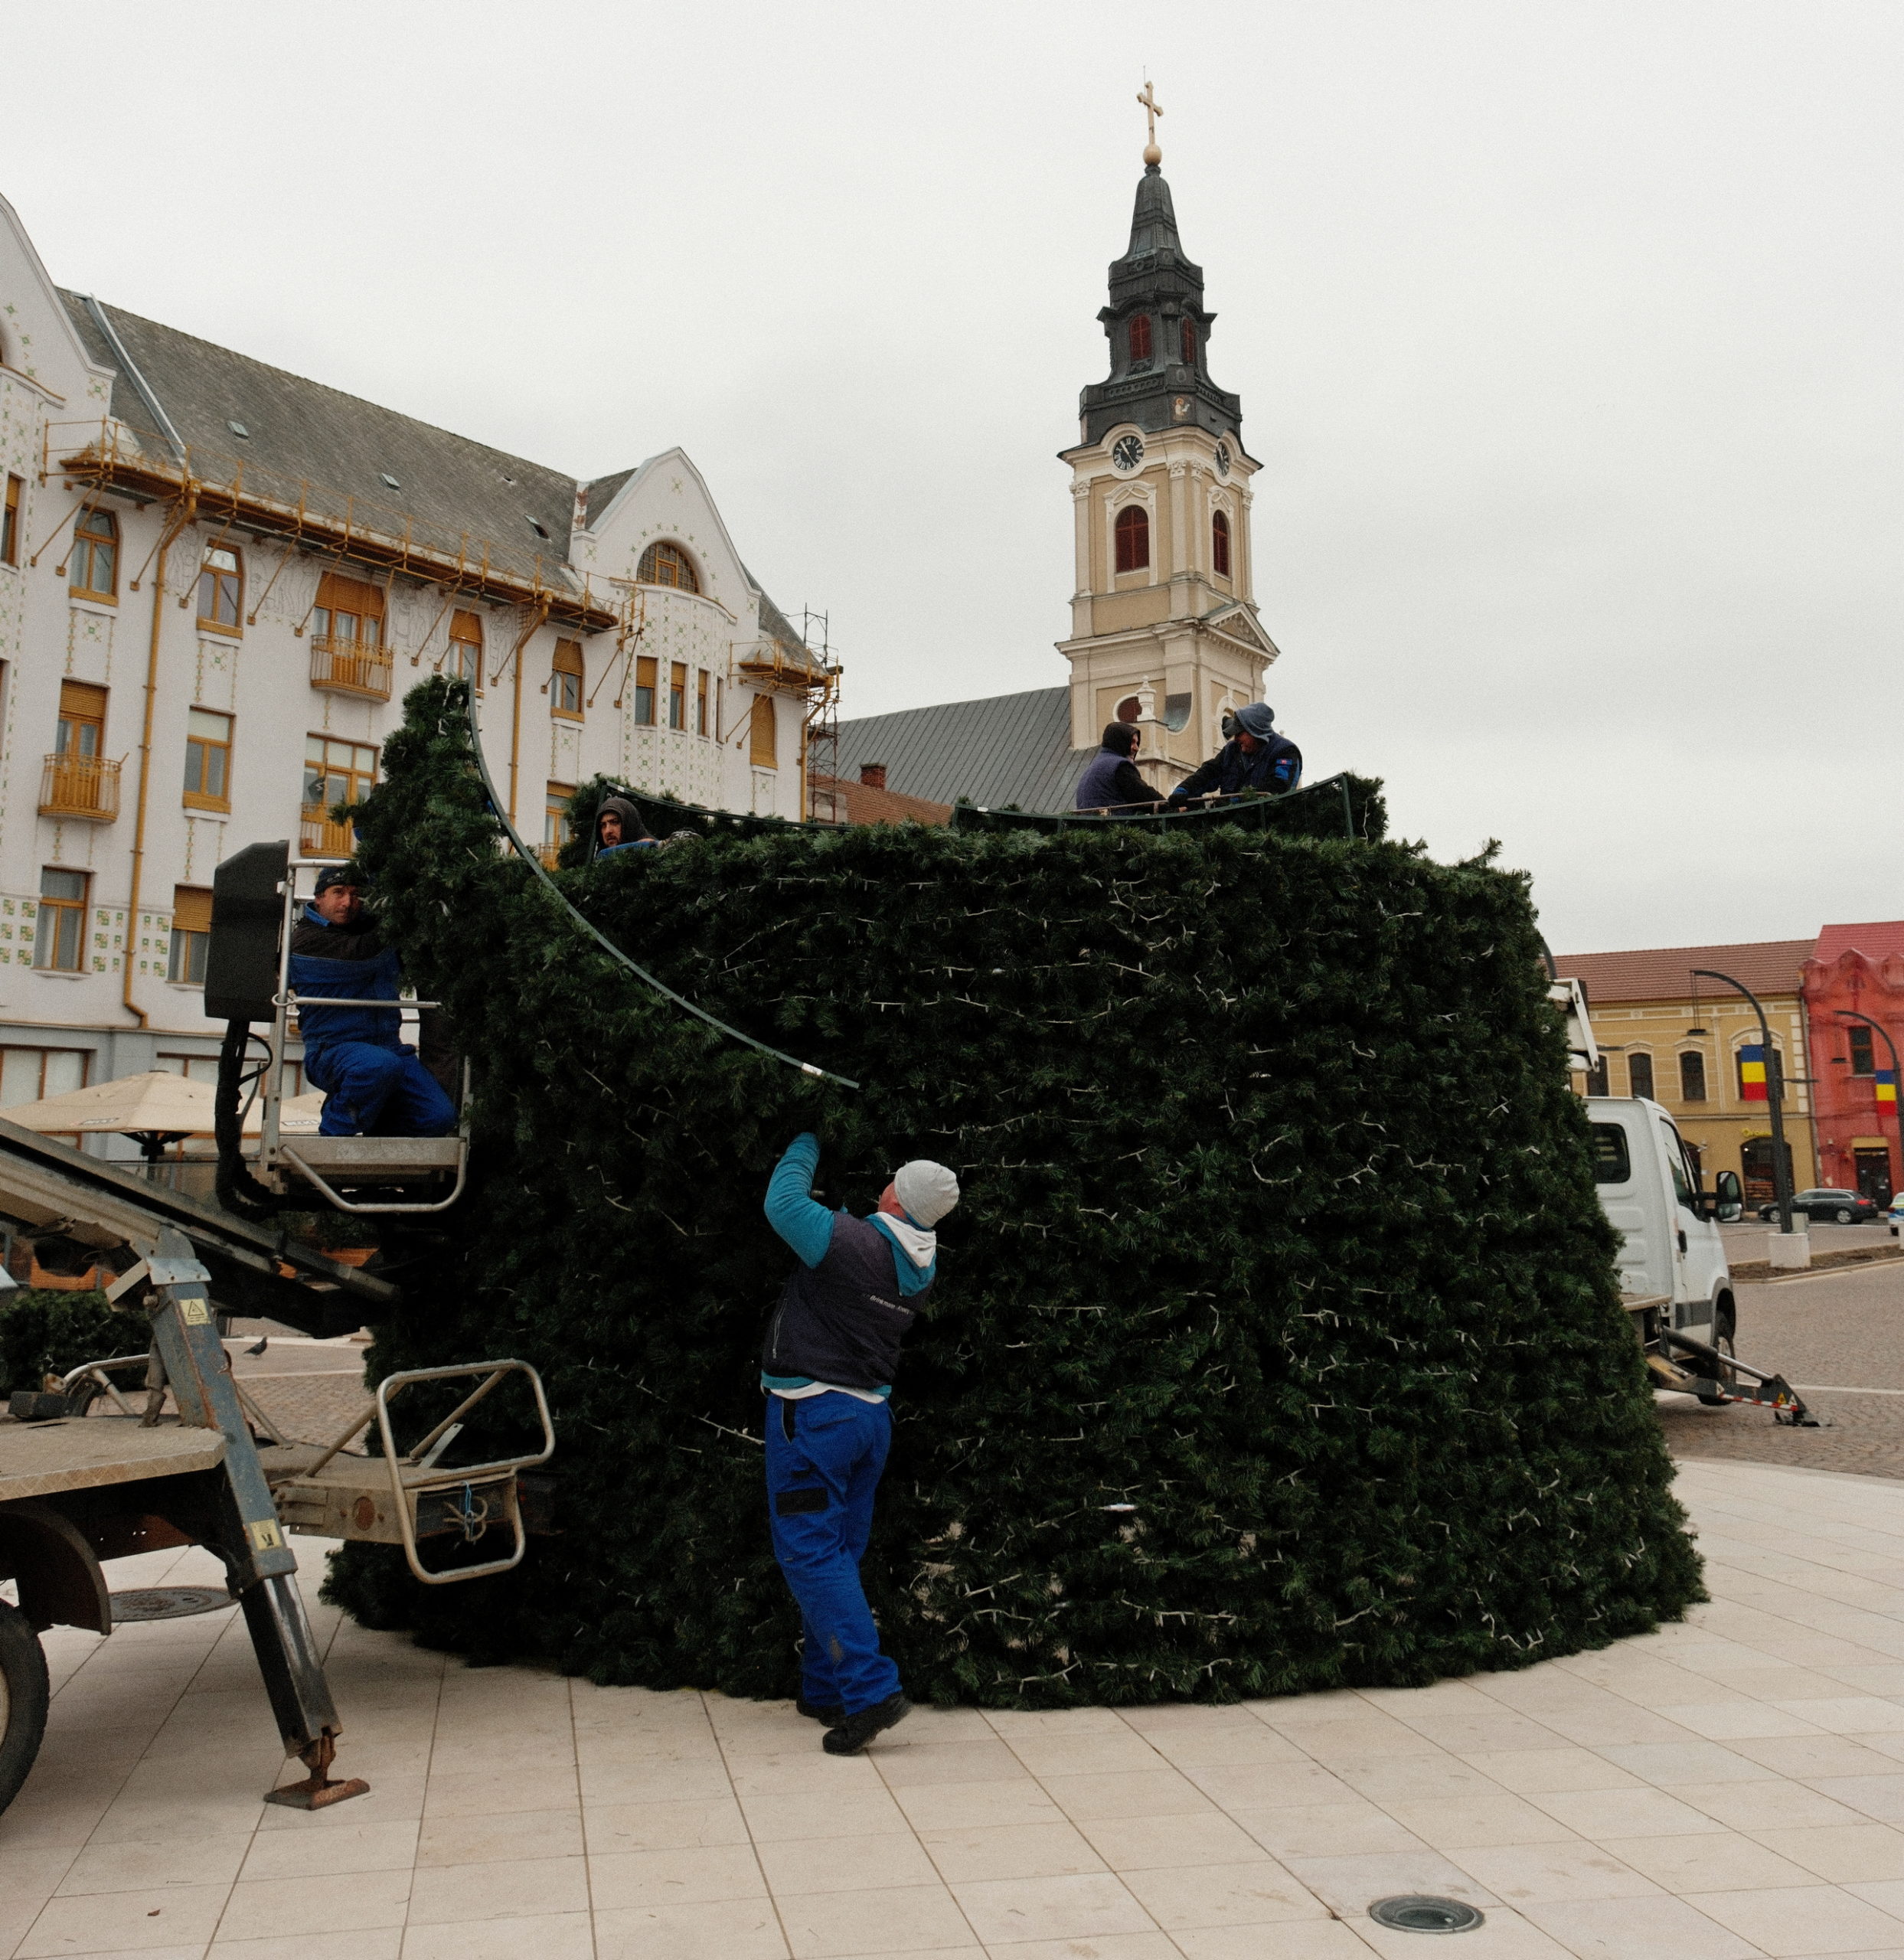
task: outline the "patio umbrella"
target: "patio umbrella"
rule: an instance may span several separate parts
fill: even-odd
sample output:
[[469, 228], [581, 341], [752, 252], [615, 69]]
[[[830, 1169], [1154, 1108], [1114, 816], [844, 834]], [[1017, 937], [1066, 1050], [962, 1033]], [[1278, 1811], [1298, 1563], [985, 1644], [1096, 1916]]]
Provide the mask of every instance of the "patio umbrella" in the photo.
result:
[[136, 1138], [147, 1159], [157, 1160], [166, 1142], [191, 1135], [209, 1134], [214, 1130], [214, 1091], [211, 1085], [165, 1070], [152, 1070], [1, 1110], [0, 1118], [40, 1134], [119, 1133]]

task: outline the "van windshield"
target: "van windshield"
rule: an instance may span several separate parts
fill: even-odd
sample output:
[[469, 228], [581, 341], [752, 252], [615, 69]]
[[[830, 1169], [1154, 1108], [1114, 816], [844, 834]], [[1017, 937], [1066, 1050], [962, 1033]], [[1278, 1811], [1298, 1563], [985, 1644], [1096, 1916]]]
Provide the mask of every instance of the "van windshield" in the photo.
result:
[[1626, 1131], [1619, 1125], [1597, 1123], [1592, 1125], [1595, 1182], [1600, 1184], [1622, 1184], [1630, 1181], [1631, 1171]]

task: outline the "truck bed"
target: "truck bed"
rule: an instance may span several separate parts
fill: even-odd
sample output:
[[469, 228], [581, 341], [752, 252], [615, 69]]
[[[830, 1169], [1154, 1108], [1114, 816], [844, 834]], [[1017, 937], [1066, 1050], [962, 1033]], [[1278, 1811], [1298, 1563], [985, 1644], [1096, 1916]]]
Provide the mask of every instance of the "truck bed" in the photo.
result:
[[134, 1419], [114, 1416], [67, 1419], [30, 1424], [0, 1419], [0, 1503], [210, 1468], [222, 1462], [227, 1444], [217, 1431], [174, 1426], [147, 1429]]

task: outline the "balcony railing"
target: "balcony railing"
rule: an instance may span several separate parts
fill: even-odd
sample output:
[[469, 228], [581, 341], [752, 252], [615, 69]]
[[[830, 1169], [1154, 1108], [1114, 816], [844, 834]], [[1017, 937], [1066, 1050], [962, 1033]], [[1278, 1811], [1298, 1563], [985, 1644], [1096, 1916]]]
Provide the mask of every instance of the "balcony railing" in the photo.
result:
[[41, 815], [99, 822], [114, 822], [119, 812], [121, 763], [105, 758], [65, 753], [47, 755], [44, 759], [39, 808]]
[[392, 693], [392, 661], [389, 649], [382, 645], [331, 635], [319, 635], [312, 639], [310, 683], [317, 688], [383, 701], [390, 701]]
[[300, 812], [300, 854], [306, 858], [350, 858], [354, 853], [354, 827], [348, 822], [339, 823], [331, 821], [327, 808], [306, 808]]

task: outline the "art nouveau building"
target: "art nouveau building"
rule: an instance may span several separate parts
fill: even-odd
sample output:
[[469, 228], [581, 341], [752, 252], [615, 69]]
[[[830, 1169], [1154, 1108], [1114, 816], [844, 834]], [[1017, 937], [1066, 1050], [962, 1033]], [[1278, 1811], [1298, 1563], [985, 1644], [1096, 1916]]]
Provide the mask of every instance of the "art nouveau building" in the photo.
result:
[[570, 787], [599, 773], [697, 802], [799, 817], [805, 809], [805, 727], [831, 678], [746, 570], [702, 477], [678, 449], [611, 476], [583, 482], [54, 286], [11, 207], [0, 207], [0, 1107], [155, 1066], [206, 1070], [220, 1031], [202, 1014], [201, 991], [213, 867], [243, 844], [286, 836], [310, 858], [348, 851], [327, 810], [376, 782], [382, 741], [417, 681], [450, 670], [477, 680], [487, 762], [525, 837], [554, 841]]

